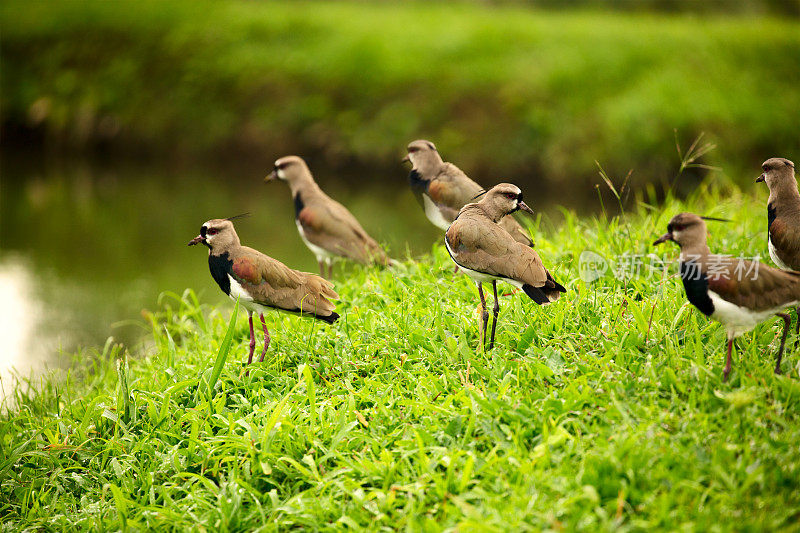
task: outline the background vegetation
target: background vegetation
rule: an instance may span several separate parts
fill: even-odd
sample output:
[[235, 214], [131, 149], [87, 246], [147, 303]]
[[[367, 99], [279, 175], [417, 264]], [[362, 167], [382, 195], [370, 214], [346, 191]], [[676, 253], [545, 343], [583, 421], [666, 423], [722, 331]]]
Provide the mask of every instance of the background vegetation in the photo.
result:
[[[154, 344], [144, 357], [129, 359], [110, 343], [100, 353], [78, 355], [96, 361], [61, 380], [44, 380], [38, 393], [15, 391], [16, 411], [0, 416], [0, 515], [7, 529], [207, 529], [220, 531], [348, 528], [475, 531], [570, 530], [799, 530], [800, 526], [800, 419], [797, 351], [788, 350], [781, 377], [771, 373], [782, 321], [769, 321], [739, 340], [730, 383], [721, 383], [725, 332], [688, 305], [675, 273], [643, 270], [627, 279], [609, 274], [590, 286], [579, 280], [577, 255], [589, 247], [610, 259], [624, 252], [646, 254], [672, 214], [685, 209], [736, 219], [736, 224], [713, 224], [711, 249], [750, 256], [763, 252], [762, 204], [732, 188], [720, 192], [702, 190], [686, 204], [668, 200], [663, 210], [644, 201], [624, 218], [579, 219], [570, 213], [557, 229], [542, 221], [536, 233], [543, 258], [570, 291], [556, 304], [538, 307], [518, 292], [502, 296], [497, 348], [489, 355], [479, 350], [475, 287], [464, 275], [455, 275], [444, 248], [392, 270], [356, 269], [348, 280], [337, 282], [342, 320], [330, 327], [292, 316], [269, 315], [273, 340], [266, 362], [243, 372], [248, 330], [243, 312], [235, 322], [230, 353], [226, 347], [226, 317], [199, 304], [192, 293], [162, 295], [160, 312], [148, 315]], [[675, 258], [675, 247], [662, 252]]]
[[702, 132], [720, 147], [710, 161], [738, 179], [749, 177], [766, 157], [796, 152], [800, 38], [797, 19], [714, 15], [539, 11], [517, 3], [492, 6], [479, 3], [265, 3], [125, 2], [11, 2], [2, 4], [2, 124], [9, 138], [37, 139], [51, 146], [119, 148], [125, 153], [245, 159], [262, 166], [291, 151], [341, 169], [366, 165], [380, 180], [383, 169], [393, 168], [408, 141], [425, 136], [437, 142], [445, 156], [491, 184], [504, 175], [520, 183], [582, 194], [598, 160], [615, 176], [634, 169], [640, 183], [674, 176], [673, 157], [663, 147], [673, 145], [675, 133], [683, 145]]
[[[32, 342], [73, 328], [83, 350], [59, 340], [72, 369], [14, 388], [0, 411], [0, 523], [4, 530], [143, 529], [273, 530], [351, 528], [429, 530], [800, 530], [799, 361], [791, 336], [781, 377], [771, 373], [780, 330], [771, 320], [740, 340], [730, 383], [721, 383], [725, 332], [688, 305], [674, 271], [642, 271], [631, 277], [608, 275], [588, 286], [578, 277], [579, 253], [591, 249], [608, 258], [647, 253], [673, 213], [687, 209], [736, 221], [711, 225], [711, 249], [748, 256], [765, 255], [765, 190], [750, 183], [763, 160], [776, 154], [796, 159], [800, 34], [794, 4], [753, 0], [724, 3], [677, 1], [610, 2], [621, 11], [599, 13], [595, 0], [580, 1], [587, 11], [547, 11], [550, 1], [500, 3], [276, 2], [11, 2], [0, 3], [0, 125], [3, 135], [3, 191], [0, 197], [0, 264], [24, 273], [35, 318], [44, 321]], [[314, 260], [297, 238], [286, 187], [259, 183], [272, 160], [291, 151], [307, 157], [323, 187], [347, 205], [402, 263], [392, 270], [336, 269], [342, 319], [332, 327], [271, 313], [273, 343], [266, 361], [244, 372], [247, 328], [243, 312], [233, 318], [207, 273], [202, 251], [184, 246], [204, 220], [250, 210], [254, 218], [237, 224], [242, 240], [298, 268], [314, 270]], [[557, 304], [540, 309], [517, 292], [502, 295], [497, 349], [488, 355], [479, 350], [475, 286], [453, 270], [438, 233], [423, 217], [406, 188], [399, 160], [409, 139], [432, 138], [446, 156], [487, 185], [505, 178], [522, 184], [538, 213], [532, 229], [545, 262], [569, 291]], [[586, 214], [565, 208], [596, 192], [598, 160], [618, 184], [631, 168], [635, 193], [622, 216]], [[147, 328], [146, 342], [92, 348], [116, 319]], [[722, 167], [708, 178], [702, 167], [680, 168], [688, 145], [702, 133], [696, 163]], [[669, 191], [676, 177], [688, 196], [684, 203]]]

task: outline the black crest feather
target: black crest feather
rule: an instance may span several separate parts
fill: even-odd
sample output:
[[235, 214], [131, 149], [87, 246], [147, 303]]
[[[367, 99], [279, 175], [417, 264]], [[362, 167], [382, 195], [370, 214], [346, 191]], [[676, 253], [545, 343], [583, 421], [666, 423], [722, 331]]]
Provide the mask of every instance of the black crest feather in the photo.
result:
[[477, 199], [484, 195], [489, 191], [487, 190], [482, 190], [482, 192], [481, 192], [476, 195], [472, 197], [472, 201], [473, 200]]
[[241, 218], [245, 218], [251, 216], [251, 213], [247, 212], [246, 213], [242, 213], [228, 218], [226, 220], [230, 221]]

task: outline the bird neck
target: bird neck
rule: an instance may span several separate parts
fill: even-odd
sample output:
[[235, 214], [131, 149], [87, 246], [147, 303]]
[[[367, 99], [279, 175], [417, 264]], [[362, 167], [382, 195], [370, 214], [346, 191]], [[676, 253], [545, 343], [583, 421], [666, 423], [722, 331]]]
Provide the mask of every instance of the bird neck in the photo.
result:
[[800, 211], [800, 191], [798, 191], [797, 183], [795, 179], [789, 180], [782, 180], [774, 184], [770, 189], [770, 193], [768, 203], [777, 208], [785, 209], [788, 208]]
[[430, 179], [437, 175], [443, 165], [443, 161], [439, 158], [429, 157], [418, 162], [418, 164], [411, 170], [416, 170], [420, 174], [427, 179]]
[[289, 184], [292, 196], [294, 197], [299, 193], [306, 197], [310, 193], [321, 192], [321, 190], [311, 175], [301, 175], [291, 180]]
[[680, 260], [682, 262], [703, 260], [711, 254], [710, 250], [706, 242], [702, 242], [689, 246], [681, 247]]
[[474, 205], [478, 206], [481, 209], [485, 216], [489, 218], [492, 222], [497, 223], [504, 217], [509, 213], [504, 209], [498, 207], [491, 203], [487, 202], [480, 202]]
[[241, 246], [238, 236], [234, 236], [234, 238], [232, 241], [220, 246], [216, 246], [209, 249], [209, 256], [220, 256], [226, 254], [233, 255]]

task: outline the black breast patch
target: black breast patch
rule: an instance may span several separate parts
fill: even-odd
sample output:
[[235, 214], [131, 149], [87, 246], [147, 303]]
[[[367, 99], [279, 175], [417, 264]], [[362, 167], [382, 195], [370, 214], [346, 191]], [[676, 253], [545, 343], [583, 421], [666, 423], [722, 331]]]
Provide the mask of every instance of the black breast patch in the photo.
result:
[[776, 217], [776, 209], [773, 204], [774, 203], [770, 203], [767, 205], [768, 227], [768, 232], [771, 227], [772, 223], [775, 221]]
[[414, 194], [419, 197], [426, 192], [430, 181], [422, 179], [422, 178], [418, 171], [414, 170], [411, 170], [408, 177], [409, 184]]
[[302, 211], [304, 207], [304, 203], [301, 197], [299, 192], [294, 196], [294, 200], [295, 214], [296, 218], [299, 217], [300, 212]]
[[714, 310], [714, 305], [708, 293], [708, 281], [706, 276], [700, 269], [698, 264], [690, 262], [680, 262], [680, 272], [687, 298], [691, 304], [698, 308], [701, 312], [707, 316], [713, 315]]
[[225, 294], [230, 295], [230, 280], [228, 276], [232, 271], [232, 263], [227, 252], [220, 255], [209, 255], [209, 266], [211, 274], [214, 279]]

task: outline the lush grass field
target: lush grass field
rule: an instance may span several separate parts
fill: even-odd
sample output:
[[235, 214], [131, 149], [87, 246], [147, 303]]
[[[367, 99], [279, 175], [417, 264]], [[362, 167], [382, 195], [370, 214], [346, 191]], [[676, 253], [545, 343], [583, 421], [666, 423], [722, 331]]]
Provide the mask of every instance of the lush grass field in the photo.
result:
[[[722, 383], [724, 332], [687, 304], [674, 270], [620, 280], [608, 275], [590, 286], [579, 279], [577, 256], [588, 248], [609, 257], [624, 253], [646, 254], [672, 214], [685, 209], [735, 219], [735, 223], [710, 226], [712, 249], [747, 255], [765, 255], [764, 196], [702, 189], [684, 204], [671, 200], [661, 209], [641, 200], [620, 218], [581, 219], [568, 212], [557, 227], [543, 219], [535, 224], [538, 250], [569, 292], [556, 304], [539, 308], [519, 293], [502, 296], [497, 348], [488, 355], [479, 349], [475, 288], [464, 275], [456, 275], [441, 244], [430, 255], [385, 271], [355, 268], [337, 280], [342, 319], [332, 327], [291, 316], [269, 316], [273, 340], [267, 360], [244, 373], [247, 336], [245, 313], [236, 320], [229, 354], [224, 346], [229, 310], [198, 307], [192, 293], [162, 296], [157, 312], [147, 315], [154, 337], [144, 357], [127, 357], [110, 343], [101, 354], [79, 353], [75, 372], [42, 382], [39, 393], [15, 392], [16, 407], [0, 418], [0, 513], [5, 531], [26, 527], [38, 530], [187, 529], [215, 531], [319, 529], [506, 531], [535, 530], [800, 530], [800, 428], [798, 355], [789, 349], [780, 377], [772, 373], [779, 330], [772, 320], [739, 341], [730, 383]], [[209, 283], [195, 290], [217, 290]]]
[[[354, 162], [376, 169], [393, 169], [409, 140], [430, 137], [447, 157], [487, 183], [508, 176], [529, 185], [578, 188], [595, 175], [595, 159], [616, 175], [636, 167], [638, 180], [656, 182], [673, 175], [672, 157], [663, 150], [678, 138], [684, 145], [701, 132], [720, 146], [710, 163], [724, 163], [729, 176], [745, 175], [770, 155], [791, 157], [797, 146], [797, 111], [800, 107], [800, 34], [798, 20], [747, 16], [703, 16], [534, 10], [520, 5], [489, 6], [485, 3], [373, 2], [234, 2], [197, 4], [191, 1], [78, 2], [10, 0], [0, 4], [1, 118], [11, 137], [26, 127], [39, 133], [48, 146], [77, 147], [101, 145], [173, 155], [212, 155], [269, 161], [293, 151], [343, 169]], [[374, 180], [386, 179], [384, 172], [375, 172]]]

